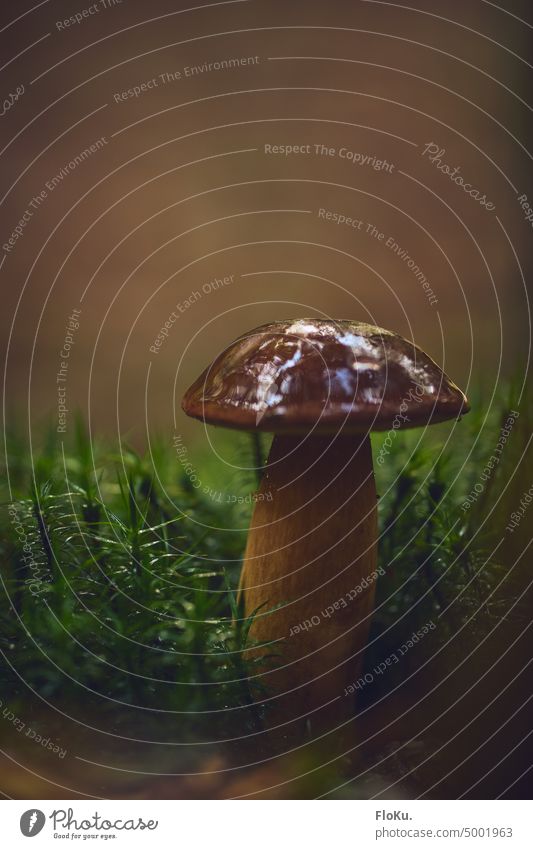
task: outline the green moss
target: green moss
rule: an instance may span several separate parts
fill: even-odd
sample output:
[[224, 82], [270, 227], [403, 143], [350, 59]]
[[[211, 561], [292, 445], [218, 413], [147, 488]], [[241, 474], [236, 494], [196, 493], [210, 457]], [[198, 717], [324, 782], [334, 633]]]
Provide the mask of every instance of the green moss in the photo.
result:
[[[157, 439], [146, 456], [91, 441], [79, 419], [72, 439], [62, 451], [51, 430], [44, 432], [39, 448], [31, 452], [18, 434], [8, 438], [8, 473], [1, 514], [1, 573], [6, 596], [0, 617], [1, 681], [12, 705], [26, 698], [30, 690], [56, 705], [107, 712], [116, 726], [145, 710], [145, 722], [164, 723], [165, 716], [180, 715], [180, 736], [185, 739], [217, 730], [226, 736], [237, 723], [241, 733], [259, 728], [262, 714], [254, 705], [262, 693], [253, 682], [253, 667], [245, 658], [249, 623], [238, 622], [235, 595], [251, 506], [245, 498], [257, 484], [253, 472], [232, 472], [231, 489], [238, 497], [229, 502], [195, 488], [171, 445]], [[466, 622], [471, 639], [479, 639], [518, 590], [511, 580], [495, 591], [511, 568], [521, 530], [511, 539], [506, 528], [512, 510], [531, 483], [522, 454], [531, 433], [531, 406], [509, 394], [485, 417], [486, 401], [474, 399], [473, 412], [459, 423], [396, 433], [388, 454], [379, 454], [387, 435], [379, 434], [374, 441], [374, 455], [385, 457], [376, 467], [380, 505], [380, 564], [385, 571], [380, 580], [366, 668], [371, 670], [425, 623], [438, 620], [440, 625], [424, 639], [425, 649], [410, 654], [363, 693], [361, 703], [366, 705], [389, 689], [430, 651]], [[494, 450], [510, 408], [521, 412], [483, 490], [466, 510], [464, 504]], [[266, 445], [231, 433], [225, 437], [236, 458], [253, 467]], [[213, 491], [226, 491], [223, 466], [207, 456], [196, 461]]]

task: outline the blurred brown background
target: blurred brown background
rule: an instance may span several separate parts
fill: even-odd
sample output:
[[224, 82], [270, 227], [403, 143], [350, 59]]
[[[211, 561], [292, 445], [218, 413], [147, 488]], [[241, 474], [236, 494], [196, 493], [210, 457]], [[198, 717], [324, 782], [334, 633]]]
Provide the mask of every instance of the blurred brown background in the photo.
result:
[[[185, 432], [189, 427], [177, 404], [185, 388], [228, 342], [256, 324], [290, 316], [325, 315], [365, 319], [413, 338], [466, 389], [481, 377], [491, 389], [504, 373], [523, 375], [529, 343], [529, 312], [518, 259], [527, 282], [531, 264], [527, 251], [532, 232], [516, 196], [533, 197], [528, 140], [530, 51], [527, 2], [507, 3], [505, 11], [481, 0], [452, 4], [419, 1], [417, 10], [377, 2], [285, 2], [257, 0], [190, 6], [168, 0], [83, 3], [49, 1], [28, 14], [29, 3], [2, 3], [3, 94], [6, 98], [23, 84], [24, 92], [2, 116], [2, 245], [6, 243], [27, 209], [33, 213], [13, 247], [2, 251], [2, 326], [7, 352], [6, 389], [10, 411], [29, 411], [32, 423], [56, 411], [60, 353], [72, 308], [82, 310], [68, 364], [67, 427], [77, 406], [90, 415], [93, 431], [129, 434], [142, 444], [148, 426], [167, 432], [176, 427]], [[446, 151], [440, 158], [496, 206], [491, 212], [470, 197], [422, 153], [430, 141]], [[174, 309], [196, 290], [201, 294], [176, 320], [156, 355], [148, 350]], [[438, 301], [432, 304], [406, 262], [385, 245], [389, 237], [420, 267]], [[380, 171], [339, 156], [341, 148], [392, 164]], [[362, 221], [359, 229], [319, 218], [320, 207]], [[265, 145], [309, 145], [310, 154], [265, 154]], [[247, 62], [187, 76], [184, 68], [231, 60]], [[76, 162], [75, 158], [101, 137], [101, 149]], [[231, 283], [216, 289], [203, 284], [233, 275]], [[67, 172], [51, 192], [45, 187], [63, 168]], [[334, 155], [315, 155], [315, 143], [334, 149]], [[47, 195], [37, 209], [29, 204], [44, 189]], [[368, 231], [371, 223], [385, 236], [381, 241]], [[146, 84], [137, 97], [121, 94]], [[60, 23], [78, 13], [80, 22]]]

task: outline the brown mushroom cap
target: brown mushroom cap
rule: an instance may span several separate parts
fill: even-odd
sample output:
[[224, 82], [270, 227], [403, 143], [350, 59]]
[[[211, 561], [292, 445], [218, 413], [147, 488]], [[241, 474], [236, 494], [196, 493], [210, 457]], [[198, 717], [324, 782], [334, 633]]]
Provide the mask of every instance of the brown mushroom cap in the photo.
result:
[[181, 405], [186, 414], [211, 424], [246, 430], [278, 432], [332, 432], [341, 428], [356, 432], [390, 429], [399, 413], [401, 427], [413, 427], [447, 420], [468, 412], [469, 406], [464, 394], [422, 350], [396, 333], [364, 323], [348, 320], [326, 320], [315, 318], [280, 321], [258, 327], [234, 341], [194, 383], [185, 394]]

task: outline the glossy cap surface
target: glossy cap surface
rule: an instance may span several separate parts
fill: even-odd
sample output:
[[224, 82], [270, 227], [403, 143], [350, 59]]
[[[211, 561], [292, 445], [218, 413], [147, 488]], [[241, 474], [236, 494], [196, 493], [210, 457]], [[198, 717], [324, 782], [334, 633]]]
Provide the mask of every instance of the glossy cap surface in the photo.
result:
[[432, 359], [416, 346], [397, 334], [365, 323], [348, 320], [299, 319], [275, 322], [256, 328], [230, 344], [189, 388], [182, 401], [183, 410], [189, 415], [211, 424], [246, 430], [278, 432], [331, 432], [342, 428], [360, 432], [370, 430], [388, 430], [396, 420], [401, 428], [419, 426], [457, 417], [470, 409], [465, 396]]

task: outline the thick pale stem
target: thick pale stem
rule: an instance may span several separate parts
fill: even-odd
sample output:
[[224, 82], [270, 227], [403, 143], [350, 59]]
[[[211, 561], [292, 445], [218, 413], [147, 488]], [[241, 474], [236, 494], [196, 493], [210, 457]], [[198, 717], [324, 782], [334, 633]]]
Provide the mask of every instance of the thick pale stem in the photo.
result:
[[[274, 440], [251, 522], [241, 581], [247, 615], [263, 604], [251, 629], [252, 639], [262, 642], [278, 641], [266, 652], [280, 655], [274, 661], [265, 659], [263, 682], [270, 695], [276, 697], [270, 714], [274, 722], [298, 719], [313, 730], [326, 727], [348, 716], [353, 708], [353, 700], [346, 692], [359, 676], [374, 603], [377, 562], [377, 510], [370, 441], [368, 437], [340, 436], [299, 437], [278, 435]], [[278, 605], [283, 605], [269, 614], [265, 612]]]

